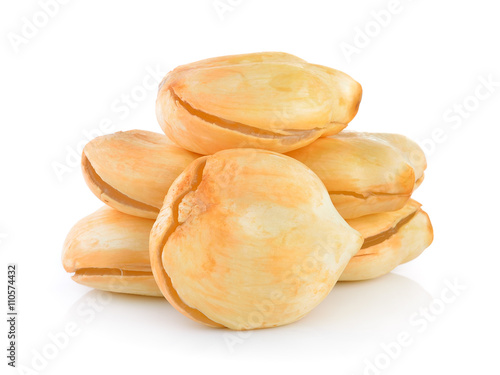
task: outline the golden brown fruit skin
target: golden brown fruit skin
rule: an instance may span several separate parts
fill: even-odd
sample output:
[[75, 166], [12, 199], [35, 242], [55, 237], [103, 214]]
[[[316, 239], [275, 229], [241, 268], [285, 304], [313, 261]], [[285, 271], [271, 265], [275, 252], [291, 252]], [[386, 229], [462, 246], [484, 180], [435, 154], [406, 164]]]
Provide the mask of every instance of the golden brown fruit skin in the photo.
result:
[[317, 174], [324, 183], [337, 210], [346, 219], [354, 218], [375, 213], [386, 212], [401, 209], [408, 200], [416, 187], [422, 181], [424, 170], [426, 166], [424, 153], [416, 143], [401, 135], [395, 134], [348, 132], [343, 132], [336, 135], [319, 139], [307, 147], [287, 153], [287, 155], [302, 162]]
[[155, 219], [170, 185], [189, 163], [200, 156], [175, 146], [163, 135], [151, 132], [138, 130], [120, 132], [95, 138], [85, 146], [82, 156], [82, 169], [85, 181], [93, 193], [106, 204], [127, 214], [148, 218]]
[[237, 330], [271, 327], [291, 323], [301, 318], [322, 301], [334, 285], [351, 257], [360, 249], [362, 239], [358, 232], [349, 227], [336, 211], [323, 184], [313, 172], [297, 161], [273, 152], [254, 149], [232, 149], [197, 159], [177, 178], [169, 190], [150, 237], [151, 267], [160, 290], [173, 306], [191, 319], [216, 327], [226, 327]]
[[397, 211], [369, 215], [346, 221], [349, 225], [361, 233], [365, 241], [360, 251], [353, 257], [340, 277], [340, 281], [352, 281], [369, 279], [381, 276], [391, 272], [394, 268], [419, 256], [433, 242], [433, 228], [428, 216], [421, 208], [421, 204], [411, 199], [404, 207]]
[[269, 52], [219, 57], [181, 66], [168, 73], [160, 85], [156, 105], [157, 120], [165, 133], [173, 142], [188, 150], [207, 155], [226, 149], [246, 147], [264, 149], [280, 152], [286, 152], [305, 146], [321, 136], [340, 132], [356, 115], [362, 95], [361, 85], [344, 73], [333, 69], [308, 63], [297, 57], [283, 53]]
[[72, 228], [68, 234], [63, 247], [62, 262], [66, 271], [75, 274], [71, 277], [76, 282], [93, 288], [115, 292], [153, 296], [162, 296], [151, 273], [148, 248], [149, 234], [154, 221], [125, 214], [108, 207], [104, 207], [81, 220]]

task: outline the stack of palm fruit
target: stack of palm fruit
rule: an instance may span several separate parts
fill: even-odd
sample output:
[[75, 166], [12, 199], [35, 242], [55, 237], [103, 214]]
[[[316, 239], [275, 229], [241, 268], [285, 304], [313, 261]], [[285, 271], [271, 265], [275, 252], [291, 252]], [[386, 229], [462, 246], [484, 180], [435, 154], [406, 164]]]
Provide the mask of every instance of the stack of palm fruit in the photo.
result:
[[157, 118], [165, 135], [139, 130], [120, 132], [96, 138], [87, 144], [82, 155], [83, 174], [91, 191], [107, 205], [77, 223], [68, 234], [63, 251], [63, 265], [77, 283], [108, 291], [164, 297], [178, 310], [191, 319], [211, 326], [242, 330], [284, 325], [299, 320], [322, 301], [338, 281], [368, 280], [383, 275], [420, 255], [432, 242], [433, 232], [428, 216], [410, 196], [423, 180], [426, 165], [425, 156], [416, 143], [402, 135], [342, 131], [357, 113], [362, 94], [361, 86], [349, 76], [337, 70], [309, 63], [286, 53], [257, 53], [208, 59], [179, 67], [169, 73], [160, 84], [157, 100]]

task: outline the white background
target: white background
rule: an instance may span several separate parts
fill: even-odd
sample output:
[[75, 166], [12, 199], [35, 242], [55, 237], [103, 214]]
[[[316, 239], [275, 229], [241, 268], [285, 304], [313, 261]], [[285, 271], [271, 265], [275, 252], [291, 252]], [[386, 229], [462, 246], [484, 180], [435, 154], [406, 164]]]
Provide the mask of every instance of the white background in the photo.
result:
[[[385, 374], [498, 374], [499, 302], [499, 189], [500, 9], [494, 0], [401, 0], [389, 20], [374, 16], [393, 9], [389, 0], [337, 1], [309, 1], [221, 0], [231, 8], [220, 17], [212, 0], [186, 1], [73, 0], [44, 16], [39, 1], [2, 1], [0, 8], [0, 129], [0, 212], [1, 286], [7, 283], [6, 264], [18, 263], [19, 322], [18, 363], [33, 369], [33, 359], [51, 345], [50, 337], [62, 331], [68, 323], [77, 325], [77, 334], [43, 366], [42, 374], [255, 373], [278, 373], [373, 374], [366, 367], [378, 360]], [[251, 332], [240, 336], [229, 331], [210, 329], [184, 318], [162, 299], [104, 294], [74, 283], [61, 267], [61, 247], [68, 230], [79, 219], [102, 206], [85, 185], [76, 160], [88, 133], [96, 135], [102, 122], [111, 124], [108, 132], [138, 128], [161, 132], [154, 115], [155, 90], [147, 76], [159, 67], [165, 72], [181, 64], [213, 56], [260, 51], [284, 51], [346, 72], [362, 84], [365, 91], [358, 115], [348, 129], [402, 133], [426, 145], [429, 165], [424, 182], [415, 195], [432, 219], [436, 240], [419, 258], [374, 281], [337, 285], [325, 301], [302, 321], [285, 327]], [[447, 288], [447, 283], [458, 283], [465, 287], [451, 303], [435, 302], [435, 314], [416, 325], [414, 318]], [[384, 345], [390, 345], [405, 331], [412, 342], [388, 361], [384, 361]], [[6, 370], [7, 326], [3, 315], [0, 333], [0, 373]], [[122, 106], [121, 98], [134, 92], [136, 100], [128, 113]], [[348, 44], [358, 50], [348, 57], [341, 49]], [[2, 311], [6, 310], [6, 285], [1, 290]], [[467, 109], [457, 117], [446, 117], [463, 105]], [[66, 164], [65, 174], [57, 174], [53, 168]], [[34, 20], [38, 25], [34, 31], [23, 25]], [[480, 82], [489, 80], [498, 82], [489, 89]], [[363, 42], [359, 29], [372, 35]], [[149, 89], [141, 88], [144, 79]]]

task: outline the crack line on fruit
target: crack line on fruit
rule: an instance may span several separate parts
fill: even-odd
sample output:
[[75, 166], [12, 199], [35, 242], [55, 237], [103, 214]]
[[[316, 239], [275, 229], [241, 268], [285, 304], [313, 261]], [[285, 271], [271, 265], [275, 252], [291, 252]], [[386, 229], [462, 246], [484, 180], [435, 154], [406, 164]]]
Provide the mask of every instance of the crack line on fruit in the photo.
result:
[[153, 276], [152, 272], [144, 271], [128, 270], [117, 268], [82, 268], [75, 271], [74, 276]]
[[325, 129], [322, 128], [315, 128], [307, 130], [284, 129], [280, 131], [291, 134], [280, 134], [267, 130], [257, 128], [252, 126], [218, 117], [197, 109], [193, 107], [178, 96], [172, 88], [170, 91], [173, 99], [177, 104], [185, 109], [190, 114], [214, 125], [233, 131], [260, 138], [275, 139], [285, 140], [291, 142], [293, 142], [305, 138]]
[[173, 285], [170, 277], [165, 270], [163, 263], [163, 253], [169, 237], [179, 227], [178, 216], [178, 207], [185, 196], [191, 192], [196, 191], [202, 181], [203, 173], [207, 160], [197, 159], [200, 164], [196, 166], [195, 176], [189, 187], [184, 190], [180, 195], [172, 204], [172, 223], [162, 236], [159, 246], [159, 250], [154, 254], [157, 264], [161, 266], [160, 272], [162, 273], [168, 291], [169, 297], [173, 299], [178, 308], [184, 311], [187, 315], [187, 316], [196, 321], [197, 320], [214, 327], [221, 327], [223, 326], [211, 320], [202, 313], [184, 302], [178, 294]]
[[[343, 195], [352, 196], [361, 199], [367, 199], [371, 196], [406, 196], [406, 194], [390, 193], [381, 192], [359, 193], [348, 191], [328, 191], [329, 195]], [[407, 195], [410, 196], [410, 193]]]
[[85, 153], [83, 153], [82, 158], [82, 166], [84, 170], [89, 177], [92, 182], [95, 186], [99, 188], [100, 192], [99, 198], [104, 201], [106, 200], [101, 197], [105, 194], [117, 202], [118, 202], [127, 206], [145, 211], [151, 212], [157, 214], [159, 213], [159, 209], [157, 207], [151, 206], [145, 203], [135, 200], [119, 191], [107, 183], [101, 178], [92, 165], [87, 157]]
[[[360, 250], [374, 246], [379, 244], [388, 240], [393, 236], [406, 224], [415, 216], [418, 211], [416, 211], [401, 220], [393, 227], [387, 230], [373, 236], [371, 236], [365, 239], [362, 246]], [[372, 253], [366, 254], [355, 255], [355, 257], [365, 256], [368, 255], [372, 255]]]

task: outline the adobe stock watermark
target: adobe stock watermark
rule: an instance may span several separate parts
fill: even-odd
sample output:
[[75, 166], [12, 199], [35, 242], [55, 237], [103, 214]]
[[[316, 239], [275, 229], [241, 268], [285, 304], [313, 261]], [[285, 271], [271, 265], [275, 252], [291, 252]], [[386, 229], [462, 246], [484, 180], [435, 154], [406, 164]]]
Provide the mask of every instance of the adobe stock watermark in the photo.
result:
[[72, 0], [38, 0], [38, 9], [33, 12], [30, 16], [21, 18], [19, 28], [17, 32], [12, 31], [7, 33], [7, 38], [16, 55], [19, 52], [21, 47], [26, 45], [41, 33], [44, 28], [55, 18], [58, 16], [62, 6], [67, 4]]
[[58, 358], [70, 345], [71, 341], [82, 333], [86, 326], [90, 325], [95, 319], [97, 315], [103, 311], [112, 302], [113, 298], [112, 293], [99, 291], [96, 296], [88, 296], [76, 306], [76, 311], [77, 319], [73, 319], [65, 322], [57, 329], [52, 330], [48, 333], [44, 343], [37, 348], [31, 350], [31, 357], [28, 362], [20, 363], [17, 367], [17, 373], [21, 375], [38, 375], [46, 371], [52, 362]]
[[51, 162], [51, 167], [59, 182], [63, 182], [64, 178], [70, 173], [80, 168], [81, 154], [85, 145], [94, 138], [117, 131], [116, 120], [124, 120], [147, 99], [149, 95], [157, 90], [159, 84], [166, 73], [158, 64], [154, 67], [150, 66], [145, 67], [146, 74], [141, 81], [112, 101], [110, 105], [110, 111], [112, 115], [104, 117], [100, 120], [97, 126], [90, 130], [86, 129], [83, 130], [81, 139], [72, 145], [66, 145], [65, 150], [65, 155], [61, 158]]
[[394, 361], [398, 359], [403, 353], [405, 349], [411, 346], [417, 338], [417, 336], [423, 334], [432, 324], [436, 322], [443, 313], [448, 310], [450, 305], [454, 303], [462, 294], [467, 288], [455, 278], [453, 281], [447, 280], [444, 281], [444, 287], [436, 298], [433, 299], [428, 306], [420, 307], [418, 311], [409, 316], [408, 321], [409, 329], [400, 332], [392, 341], [380, 344], [380, 352], [372, 358], [364, 360], [364, 366], [363, 375], [378, 375], [382, 374], [384, 370], [388, 369]]
[[405, 4], [414, 0], [390, 0], [387, 4], [385, 8], [377, 11], [373, 9], [370, 13], [370, 19], [362, 26], [354, 27], [354, 35], [351, 36], [349, 42], [345, 41], [340, 42], [339, 47], [346, 61], [350, 63], [352, 61], [353, 55], [359, 55], [367, 47], [388, 27], [389, 27], [395, 17], [403, 12], [405, 8]]
[[461, 100], [448, 108], [443, 112], [442, 119], [445, 125], [434, 127], [428, 137], [424, 138], [417, 142], [424, 151], [427, 156], [434, 154], [439, 145], [447, 141], [451, 132], [458, 131], [471, 116], [480, 108], [482, 103], [494, 96], [500, 87], [500, 80], [496, 80], [491, 73], [487, 77], [481, 76], [478, 77], [476, 86], [472, 92]]
[[212, 2], [212, 6], [221, 21], [224, 21], [227, 13], [233, 13], [243, 2], [243, 0], [215, 0]]

